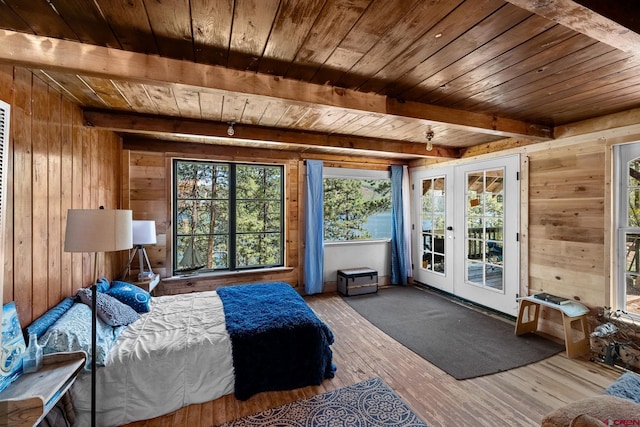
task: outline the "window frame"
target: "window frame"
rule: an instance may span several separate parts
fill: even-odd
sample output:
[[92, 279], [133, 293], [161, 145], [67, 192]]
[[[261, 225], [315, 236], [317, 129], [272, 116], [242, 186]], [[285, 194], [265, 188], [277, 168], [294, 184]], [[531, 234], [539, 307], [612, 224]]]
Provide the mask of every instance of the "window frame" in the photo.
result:
[[640, 227], [629, 226], [628, 219], [629, 200], [627, 196], [628, 182], [628, 163], [634, 160], [640, 158], [640, 142], [633, 143], [614, 145], [614, 181], [617, 185], [614, 185], [615, 227], [615, 275], [614, 273], [615, 281], [612, 287], [611, 303], [613, 311], [618, 310], [626, 313], [629, 318], [634, 321], [640, 321], [640, 314], [627, 311], [626, 272], [626, 233], [640, 233]]
[[[199, 163], [209, 165], [229, 166], [229, 185], [227, 202], [229, 219], [228, 230], [228, 265], [224, 268], [203, 268], [198, 271], [207, 274], [228, 273], [284, 267], [286, 256], [286, 199], [286, 182], [287, 172], [284, 164], [276, 163], [270, 163], [222, 161], [213, 159], [191, 158], [172, 158], [171, 196], [172, 202], [172, 223], [173, 223], [171, 239], [173, 248], [171, 256], [172, 266], [172, 274], [178, 276], [182, 274], [178, 270], [178, 230], [177, 226], [178, 206], [178, 166], [179, 162], [190, 163]], [[237, 267], [236, 245], [237, 236], [248, 233], [238, 231], [236, 218], [237, 212], [237, 168], [242, 166], [272, 168], [278, 168], [280, 172], [280, 222], [280, 236], [279, 240], [280, 252], [280, 259], [278, 263]], [[210, 236], [215, 234], [202, 234], [202, 236]], [[196, 199], [200, 200], [213, 200], [211, 199]]]

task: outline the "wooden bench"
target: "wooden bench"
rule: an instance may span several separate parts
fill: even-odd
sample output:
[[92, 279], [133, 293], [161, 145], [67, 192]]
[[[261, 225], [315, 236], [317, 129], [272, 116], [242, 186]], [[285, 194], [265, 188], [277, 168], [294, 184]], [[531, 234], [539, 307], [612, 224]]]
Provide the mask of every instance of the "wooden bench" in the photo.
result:
[[[542, 306], [549, 307], [561, 312], [563, 321], [565, 346], [568, 358], [573, 358], [589, 352], [589, 333], [587, 320], [588, 308], [582, 304], [576, 301], [571, 301], [566, 304], [557, 304], [534, 298], [533, 296], [528, 296], [520, 299], [519, 309], [515, 331], [516, 336], [531, 332], [536, 332], [538, 328], [538, 322], [541, 309]], [[579, 323], [581, 328], [579, 337], [574, 340], [573, 327], [574, 323]]]

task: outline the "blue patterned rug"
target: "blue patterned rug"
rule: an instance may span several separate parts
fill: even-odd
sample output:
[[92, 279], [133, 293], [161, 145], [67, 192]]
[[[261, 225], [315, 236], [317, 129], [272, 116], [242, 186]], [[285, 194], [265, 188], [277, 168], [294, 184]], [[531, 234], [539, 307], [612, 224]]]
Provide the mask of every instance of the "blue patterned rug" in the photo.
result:
[[223, 424], [219, 427], [271, 426], [286, 427], [366, 427], [383, 426], [406, 427], [426, 427], [426, 425], [388, 385], [381, 379], [376, 377], [353, 385], [280, 406], [263, 412]]

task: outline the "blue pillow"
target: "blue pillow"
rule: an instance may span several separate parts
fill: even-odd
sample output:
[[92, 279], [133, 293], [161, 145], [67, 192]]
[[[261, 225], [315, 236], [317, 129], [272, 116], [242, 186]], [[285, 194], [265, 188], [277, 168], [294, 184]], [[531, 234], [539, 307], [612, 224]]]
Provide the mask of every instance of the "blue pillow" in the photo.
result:
[[98, 292], [105, 292], [109, 289], [110, 285], [108, 280], [107, 279], [103, 277], [103, 278], [98, 279], [96, 283]]
[[[113, 326], [122, 326], [130, 324], [139, 319], [139, 314], [129, 306], [104, 293], [97, 293], [97, 300], [96, 304], [97, 312], [97, 316], [108, 325]], [[77, 294], [82, 302], [90, 307], [92, 306], [92, 294], [91, 289], [87, 288], [78, 290]]]
[[72, 298], [68, 297], [49, 310], [29, 325], [26, 329], [26, 335], [27, 337], [34, 333], [37, 335], [39, 340], [46, 331], [52, 325], [72, 306], [74, 302]]
[[[12, 301], [1, 307], [2, 320], [0, 330], [2, 339], [0, 339], [0, 392], [21, 376], [23, 372], [23, 357], [26, 347], [16, 308], [15, 302]], [[3, 407], [8, 405], [4, 402]]]
[[[43, 353], [47, 354], [60, 352], [83, 351], [87, 354], [86, 368], [91, 367], [91, 337], [92, 319], [91, 308], [81, 303], [75, 303], [51, 326], [39, 340], [39, 344], [43, 347]], [[96, 327], [97, 346], [96, 361], [97, 366], [104, 365], [109, 351], [115, 342], [119, 334], [125, 327], [114, 328], [106, 324], [98, 317]]]
[[150, 293], [139, 287], [126, 282], [118, 281], [113, 281], [110, 288], [106, 292], [106, 294], [111, 296], [133, 308], [137, 313], [145, 313], [150, 311], [150, 300], [151, 298]]
[[640, 403], [640, 376], [632, 372], [625, 372], [613, 383], [604, 391], [604, 394], [629, 399], [637, 403]]

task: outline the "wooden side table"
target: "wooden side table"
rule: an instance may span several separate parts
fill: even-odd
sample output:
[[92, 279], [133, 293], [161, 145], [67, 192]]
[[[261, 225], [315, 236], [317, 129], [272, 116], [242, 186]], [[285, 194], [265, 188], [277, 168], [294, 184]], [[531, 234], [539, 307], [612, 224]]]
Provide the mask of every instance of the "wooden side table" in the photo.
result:
[[33, 426], [38, 424], [67, 392], [74, 382], [78, 374], [85, 364], [86, 356], [84, 352], [46, 354], [43, 358], [43, 367], [35, 373], [25, 373], [0, 393], [0, 426], [14, 427], [23, 426]]
[[160, 281], [160, 277], [159, 274], [155, 274], [153, 278], [151, 280], [139, 281], [132, 282], [134, 285], [139, 287], [145, 290], [150, 293], [151, 293], [156, 286], [157, 286]]
[[[520, 299], [519, 311], [516, 325], [515, 334], [520, 335], [531, 332], [537, 331], [540, 311], [542, 306], [548, 307], [560, 311], [562, 314], [566, 352], [568, 358], [574, 358], [589, 351], [589, 335], [587, 319], [588, 308], [576, 301], [571, 301], [567, 304], [560, 305], [538, 299], [532, 296], [528, 296]], [[579, 338], [575, 340], [572, 332], [574, 323], [579, 323], [581, 328]], [[533, 310], [533, 319], [531, 319], [531, 310]]]

